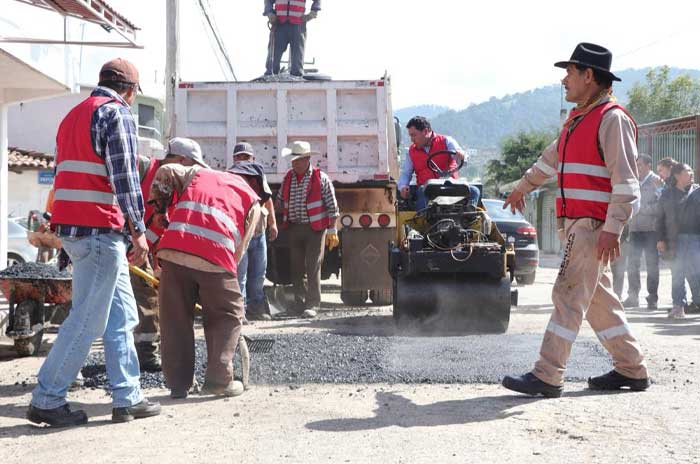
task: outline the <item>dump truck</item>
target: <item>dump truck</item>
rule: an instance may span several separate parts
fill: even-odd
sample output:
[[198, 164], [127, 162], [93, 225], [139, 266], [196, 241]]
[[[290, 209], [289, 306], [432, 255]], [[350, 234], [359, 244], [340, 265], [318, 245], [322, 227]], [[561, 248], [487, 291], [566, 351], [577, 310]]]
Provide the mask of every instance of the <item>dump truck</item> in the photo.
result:
[[[257, 162], [263, 165], [270, 185], [274, 192], [279, 189], [285, 174], [292, 166], [280, 156], [281, 149], [295, 140], [306, 140], [320, 156], [312, 156], [312, 163], [328, 174], [335, 187], [340, 213], [337, 225], [341, 245], [332, 251], [326, 250], [321, 277], [326, 279], [335, 274], [341, 278], [341, 300], [347, 305], [362, 305], [370, 301], [378, 305], [392, 304], [392, 279], [388, 271], [387, 245], [396, 235], [396, 180], [398, 176], [398, 125], [392, 114], [390, 77], [386, 76], [375, 80], [309, 80], [258, 82], [180, 82], [175, 94], [175, 135], [194, 139], [201, 145], [205, 160], [215, 169], [226, 170], [232, 163], [232, 151], [236, 143], [247, 142], [253, 146]], [[283, 289], [291, 282], [288, 248], [284, 230], [280, 230], [280, 237], [269, 246], [267, 278], [278, 288]]]

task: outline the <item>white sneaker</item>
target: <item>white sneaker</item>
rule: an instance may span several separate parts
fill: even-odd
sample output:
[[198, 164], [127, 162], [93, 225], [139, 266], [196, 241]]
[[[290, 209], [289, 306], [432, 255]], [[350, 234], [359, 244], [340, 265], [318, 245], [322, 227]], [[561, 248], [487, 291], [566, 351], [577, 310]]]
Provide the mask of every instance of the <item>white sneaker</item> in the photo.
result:
[[668, 318], [675, 319], [681, 319], [685, 318], [685, 314], [684, 307], [682, 306], [674, 306], [668, 315]]
[[317, 315], [317, 311], [313, 309], [307, 309], [303, 311], [302, 316], [304, 318], [310, 318], [308, 319], [315, 318]]

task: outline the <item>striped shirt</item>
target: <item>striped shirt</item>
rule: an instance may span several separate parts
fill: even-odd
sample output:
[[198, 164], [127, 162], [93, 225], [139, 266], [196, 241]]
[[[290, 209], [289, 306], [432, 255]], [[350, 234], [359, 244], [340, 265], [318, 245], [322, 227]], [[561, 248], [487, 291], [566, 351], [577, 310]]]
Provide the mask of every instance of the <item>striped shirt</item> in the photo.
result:
[[[309, 164], [309, 168], [301, 180], [301, 182], [298, 181], [296, 173], [292, 173], [290, 186], [289, 209], [289, 222], [295, 224], [309, 224], [309, 219], [306, 204], [308, 189], [313, 167]], [[324, 172], [320, 172], [321, 188], [322, 201], [328, 215], [331, 219], [332, 229], [335, 230], [335, 220], [339, 215], [339, 210], [335, 195], [334, 188], [329, 178]], [[281, 189], [278, 194], [281, 200]]]
[[[123, 214], [134, 226], [135, 230], [142, 232], [146, 230], [143, 221], [144, 211], [144, 203], [140, 186], [140, 181], [136, 156], [138, 146], [137, 129], [128, 105], [120, 95], [111, 89], [97, 86], [90, 96], [111, 97], [123, 104], [111, 103], [100, 106], [93, 114], [91, 124], [91, 140], [96, 154], [105, 160], [109, 180]], [[60, 236], [78, 237], [113, 232], [108, 228], [96, 228], [62, 224], [56, 226], [56, 233]]]

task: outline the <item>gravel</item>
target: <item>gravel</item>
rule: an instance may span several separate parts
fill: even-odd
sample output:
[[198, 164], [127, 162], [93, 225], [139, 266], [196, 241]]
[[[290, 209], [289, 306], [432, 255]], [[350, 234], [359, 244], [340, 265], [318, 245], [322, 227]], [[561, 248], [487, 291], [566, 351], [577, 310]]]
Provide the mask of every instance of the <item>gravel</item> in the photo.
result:
[[[308, 383], [499, 383], [505, 374], [521, 374], [530, 370], [537, 355], [541, 338], [540, 334], [517, 334], [452, 337], [407, 337], [361, 336], [324, 333], [303, 333], [299, 334], [266, 334], [264, 338], [276, 341], [270, 353], [251, 353], [250, 384], [258, 384], [295, 386]], [[581, 338], [575, 343], [567, 371], [568, 380], [583, 380], [590, 376], [606, 372], [611, 366], [608, 356], [595, 339]], [[92, 353], [83, 369], [86, 388], [105, 388], [107, 384], [103, 353]], [[196, 377], [202, 383], [206, 362], [206, 352], [204, 340], [196, 340]], [[142, 373], [141, 383], [144, 388], [166, 387], [162, 373]], [[240, 362], [235, 359], [235, 374], [240, 377]]]
[[16, 264], [0, 272], [0, 279], [71, 279], [72, 277], [71, 273], [65, 270], [59, 271], [57, 267], [47, 264], [27, 262], [29, 263]]

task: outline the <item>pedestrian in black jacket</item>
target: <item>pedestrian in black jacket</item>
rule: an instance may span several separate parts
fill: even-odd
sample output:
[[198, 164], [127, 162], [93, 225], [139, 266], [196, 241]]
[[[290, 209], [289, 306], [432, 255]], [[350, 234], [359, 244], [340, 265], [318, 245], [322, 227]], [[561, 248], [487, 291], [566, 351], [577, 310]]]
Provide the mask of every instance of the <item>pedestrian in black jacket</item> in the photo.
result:
[[[700, 260], [700, 193], [698, 184], [693, 184], [693, 170], [687, 164], [677, 163], [671, 170], [671, 175], [669, 179], [671, 187], [664, 190], [659, 201], [659, 214], [657, 226], [658, 237], [657, 246], [659, 252], [673, 259], [672, 266], [672, 290], [673, 308], [669, 314], [670, 318], [685, 318], [685, 310], [695, 311], [700, 305], [700, 272], [697, 265]], [[687, 279], [691, 290], [692, 302], [689, 306], [686, 301], [685, 283]]]

